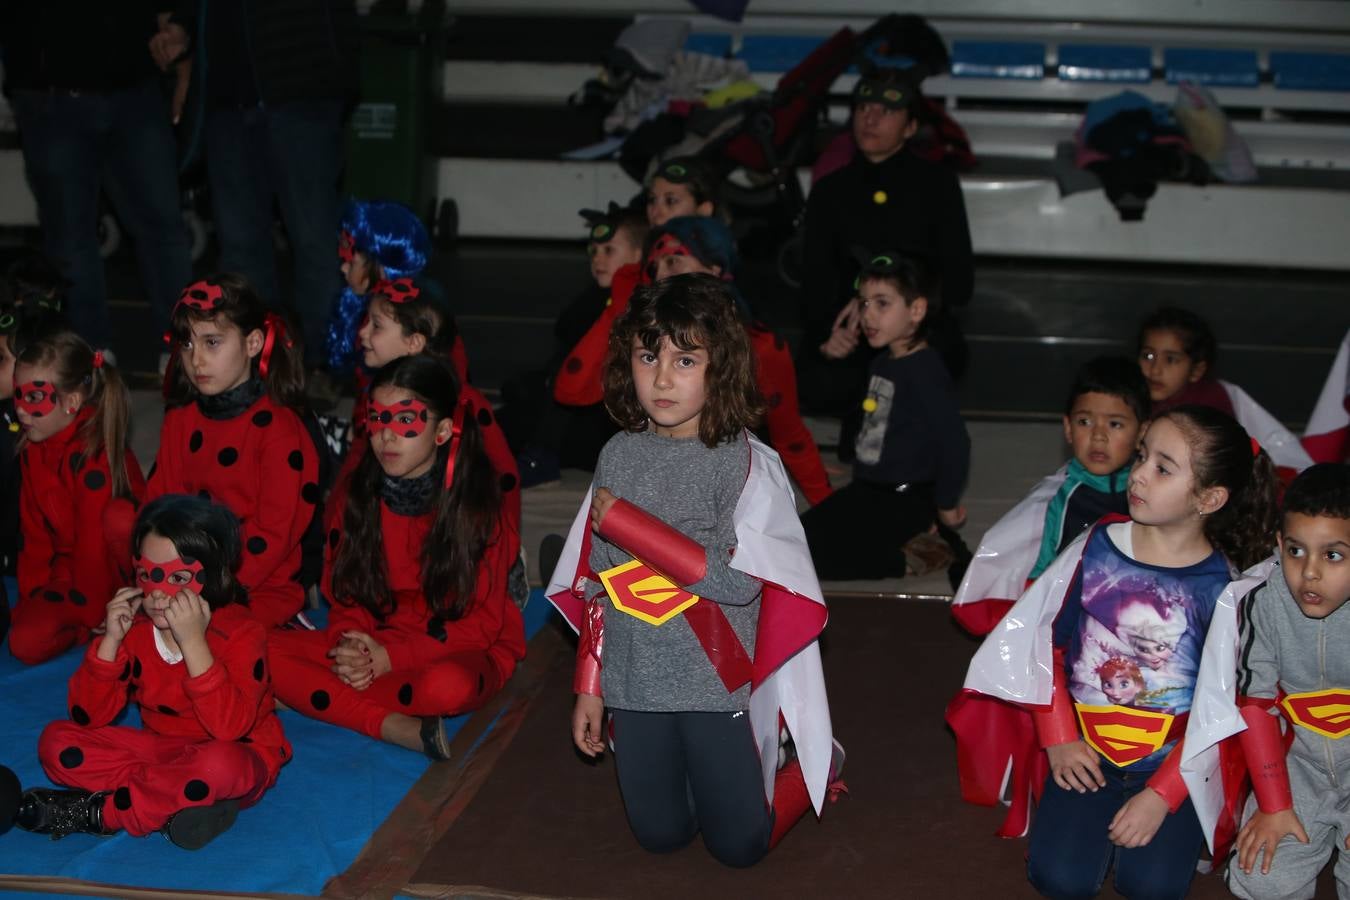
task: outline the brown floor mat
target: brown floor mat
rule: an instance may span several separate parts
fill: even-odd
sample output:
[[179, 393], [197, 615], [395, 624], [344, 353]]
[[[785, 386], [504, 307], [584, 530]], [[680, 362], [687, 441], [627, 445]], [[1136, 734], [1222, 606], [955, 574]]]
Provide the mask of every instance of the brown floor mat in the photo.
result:
[[[425, 857], [402, 892], [419, 896], [522, 896], [589, 898], [698, 898], [795, 896], [988, 898], [1035, 897], [1023, 875], [1024, 841], [1002, 841], [993, 836], [1003, 811], [964, 805], [958, 795], [953, 740], [941, 721], [946, 701], [959, 687], [975, 643], [951, 624], [945, 604], [852, 599], [833, 601], [824, 655], [835, 733], [849, 753], [843, 776], [851, 793], [826, 809], [823, 821], [807, 818], [755, 868], [734, 871], [715, 862], [697, 840], [682, 851], [658, 857], [639, 849], [628, 830], [610, 761], [589, 765], [572, 749], [569, 736], [571, 653], [557, 653], [530, 712], [484, 784]], [[1229, 896], [1218, 878], [1197, 878], [1192, 897]]]

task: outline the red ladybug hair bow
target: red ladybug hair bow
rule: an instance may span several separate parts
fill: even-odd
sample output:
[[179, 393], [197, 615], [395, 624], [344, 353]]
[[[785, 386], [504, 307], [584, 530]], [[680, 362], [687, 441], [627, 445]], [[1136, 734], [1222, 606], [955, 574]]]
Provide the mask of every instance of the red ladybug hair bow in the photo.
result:
[[375, 287], [371, 293], [382, 297], [392, 303], [401, 304], [417, 298], [420, 294], [420, 290], [409, 277], [401, 277], [390, 280], [382, 280]]
[[446, 466], [444, 485], [446, 492], [451, 488], [456, 460], [462, 434], [465, 411], [468, 407], [467, 402], [459, 402], [452, 417], [452, 429]]
[[349, 263], [353, 260], [355, 251], [354, 243], [354, 239], [350, 232], [344, 230], [339, 234], [338, 251], [338, 256], [341, 263]]
[[289, 336], [284, 320], [274, 313], [269, 312], [264, 317], [264, 342], [259, 361], [259, 372], [261, 377], [265, 379], [269, 371], [272, 353], [279, 336], [288, 349], [293, 347], [293, 341]]
[[96, 350], [93, 356], [92, 367], [95, 369], [100, 369], [103, 367], [105, 360], [104, 354], [102, 350]]
[[1261, 445], [1256, 438], [1250, 438], [1250, 443], [1253, 457], [1258, 457], [1262, 449]]
[[186, 307], [202, 312], [209, 312], [218, 308], [223, 302], [223, 291], [220, 286], [211, 284], [204, 280], [200, 280], [189, 285], [181, 292], [180, 297], [175, 306], [175, 312], [180, 307]]

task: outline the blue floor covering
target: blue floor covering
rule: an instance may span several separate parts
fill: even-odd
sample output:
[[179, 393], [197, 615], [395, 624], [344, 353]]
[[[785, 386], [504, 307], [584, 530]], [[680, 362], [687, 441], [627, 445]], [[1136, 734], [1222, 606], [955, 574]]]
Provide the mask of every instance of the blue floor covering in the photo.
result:
[[[241, 813], [234, 827], [199, 852], [182, 851], [157, 834], [138, 839], [122, 833], [108, 838], [76, 833], [58, 841], [14, 829], [0, 836], [0, 875], [44, 875], [147, 888], [318, 894], [326, 882], [349, 867], [369, 838], [426, 769], [428, 762], [420, 755], [286, 711], [280, 714], [295, 755], [261, 803]], [[0, 653], [0, 763], [16, 771], [25, 788], [49, 784], [36, 758], [37, 739], [44, 725], [64, 714], [66, 683], [82, 657], [83, 647], [37, 667], [22, 666], [9, 654], [7, 643]], [[532, 636], [547, 621], [552, 608], [536, 588], [526, 609], [527, 636]], [[446, 720], [447, 730], [453, 735], [469, 719], [467, 715]], [[127, 711], [122, 724], [140, 724], [135, 708]], [[13, 579], [5, 579], [10, 598], [16, 595]]]

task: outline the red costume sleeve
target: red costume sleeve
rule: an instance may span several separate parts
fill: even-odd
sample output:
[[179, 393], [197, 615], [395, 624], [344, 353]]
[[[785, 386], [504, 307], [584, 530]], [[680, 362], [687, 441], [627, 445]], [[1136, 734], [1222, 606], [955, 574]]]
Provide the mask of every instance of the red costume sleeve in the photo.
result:
[[30, 462], [23, 466], [22, 487], [20, 494], [20, 532], [22, 536], [17, 567], [17, 581], [20, 598], [28, 599], [39, 592], [51, 581], [58, 551], [55, 536], [49, 528], [38, 499], [45, 489], [50, 489]]
[[1176, 744], [1153, 775], [1146, 782], [1147, 786], [1160, 795], [1168, 805], [1169, 812], [1175, 813], [1188, 797], [1188, 790], [1180, 773], [1180, 765], [1185, 738], [1181, 738]]
[[249, 734], [260, 717], [260, 706], [269, 685], [255, 675], [255, 666], [266, 657], [265, 629], [259, 622], [241, 617], [222, 627], [214, 623], [208, 625], [208, 642], [214, 658], [212, 666], [199, 675], [185, 679], [184, 688], [193, 705], [193, 710], [203, 729], [217, 740], [235, 740]]
[[507, 544], [503, 551], [513, 559], [519, 554], [521, 526], [521, 494], [519, 486], [519, 474], [515, 456], [511, 449], [487, 399], [473, 386], [466, 383], [463, 388], [466, 402], [479, 427], [485, 452], [498, 477], [502, 500], [501, 517], [505, 527], [504, 538]]
[[833, 492], [817, 446], [800, 413], [794, 364], [785, 341], [771, 332], [757, 327], [751, 327], [749, 334], [756, 358], [756, 371], [758, 386], [766, 405], [765, 421], [771, 445], [779, 454], [788, 470], [812, 505], [818, 504]]
[[1285, 747], [1277, 718], [1266, 711], [1273, 703], [1269, 700], [1239, 697], [1239, 711], [1248, 728], [1239, 734], [1239, 742], [1245, 758], [1260, 811], [1269, 814], [1293, 808], [1292, 794]]
[[638, 264], [629, 264], [616, 271], [612, 280], [610, 301], [600, 315], [567, 356], [555, 378], [553, 396], [558, 403], [574, 406], [590, 406], [601, 402], [603, 398], [602, 376], [613, 323], [626, 308], [632, 292], [639, 282], [641, 272]]
[[264, 437], [261, 450], [262, 464], [257, 471], [245, 475], [256, 479], [256, 506], [251, 515], [242, 518], [240, 537], [243, 551], [237, 577], [246, 588], [265, 584], [278, 567], [291, 557], [314, 515], [314, 504], [301, 498], [302, 487], [318, 482], [318, 461], [311, 439], [298, 417], [293, 414], [278, 415], [271, 426], [263, 430]]
[[405, 633], [390, 634], [387, 641], [381, 633], [374, 636], [388, 651], [392, 669], [419, 668], [458, 652], [475, 650], [482, 651], [505, 643], [516, 660], [524, 657], [523, 627], [520, 613], [507, 594], [507, 575], [514, 558], [508, 554], [507, 542], [498, 537], [487, 548], [479, 563], [474, 595], [460, 620], [444, 622], [445, 638], [441, 640], [427, 634]]
[[[68, 682], [69, 707], [72, 720], [83, 726], [101, 727], [112, 723], [127, 704], [131, 660], [124, 641], [120, 646], [112, 663], [99, 659], [97, 654], [103, 638], [99, 637], [89, 643], [85, 651], [83, 660]], [[141, 620], [131, 627], [152, 627], [148, 621]]]
[[1054, 648], [1054, 681], [1051, 704], [1048, 708], [1032, 709], [1032, 718], [1040, 745], [1044, 748], [1070, 742], [1080, 738], [1073, 702], [1068, 690], [1064, 664], [1065, 651], [1061, 648]]
[[371, 634], [376, 624], [373, 616], [363, 607], [336, 602], [331, 582], [332, 566], [341, 541], [343, 517], [346, 503], [346, 487], [354, 466], [340, 474], [334, 486], [325, 509], [326, 540], [324, 546], [324, 559], [320, 590], [329, 601], [329, 613], [327, 630], [335, 646], [344, 631], [353, 630]]

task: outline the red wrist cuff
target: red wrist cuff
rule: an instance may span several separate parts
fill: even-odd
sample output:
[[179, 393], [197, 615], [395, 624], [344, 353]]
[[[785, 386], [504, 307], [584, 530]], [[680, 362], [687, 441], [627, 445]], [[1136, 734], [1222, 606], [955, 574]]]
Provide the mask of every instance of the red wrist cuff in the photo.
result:
[[1188, 791], [1180, 772], [1180, 764], [1183, 742], [1179, 741], [1159, 768], [1147, 781], [1147, 786], [1156, 792], [1167, 803], [1169, 812], [1175, 813], [1188, 797]]
[[1268, 814], [1292, 808], [1292, 794], [1284, 746], [1277, 718], [1255, 705], [1240, 705], [1239, 711], [1248, 728], [1239, 734], [1239, 742], [1242, 749], [1260, 810]]

